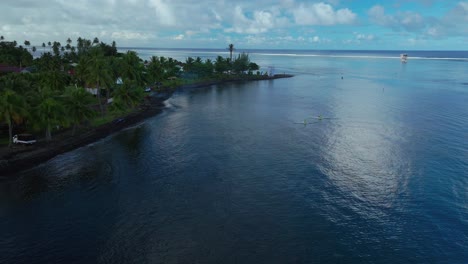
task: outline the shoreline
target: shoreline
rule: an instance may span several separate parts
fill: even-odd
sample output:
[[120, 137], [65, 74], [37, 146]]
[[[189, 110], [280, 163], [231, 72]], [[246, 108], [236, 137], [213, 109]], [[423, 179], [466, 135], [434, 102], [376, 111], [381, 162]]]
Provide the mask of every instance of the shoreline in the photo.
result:
[[[222, 80], [207, 81], [193, 84], [182, 85], [169, 92], [161, 92], [155, 94], [145, 101], [136, 112], [118, 118], [113, 121], [85, 131], [74, 136], [69, 135], [69, 131], [65, 131], [56, 135], [50, 143], [40, 142], [32, 146], [16, 146], [12, 149], [4, 148], [0, 153], [0, 175], [7, 177], [22, 171], [29, 169], [47, 161], [61, 154], [83, 147], [107, 137], [115, 133], [138, 123], [150, 117], [152, 117], [162, 112], [165, 107], [163, 102], [171, 97], [174, 92], [179, 90], [199, 88], [225, 83], [234, 82], [244, 82], [270, 80], [293, 77], [293, 75], [287, 74], [277, 74], [273, 76], [262, 76], [259, 78], [248, 79], [244, 78], [237, 78]], [[118, 119], [123, 121], [117, 122], [113, 122]]]

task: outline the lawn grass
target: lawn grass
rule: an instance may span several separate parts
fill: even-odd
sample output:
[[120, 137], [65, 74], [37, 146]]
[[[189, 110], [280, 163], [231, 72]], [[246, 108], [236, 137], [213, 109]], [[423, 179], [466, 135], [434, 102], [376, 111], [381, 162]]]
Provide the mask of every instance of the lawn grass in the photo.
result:
[[106, 115], [102, 116], [98, 116], [93, 119], [90, 120], [91, 125], [94, 127], [96, 127], [112, 122], [113, 120], [118, 118], [129, 114], [135, 111], [135, 109], [127, 109], [127, 110], [119, 112], [113, 112], [111, 111], [104, 114]]
[[91, 124], [94, 128], [95, 127], [111, 122], [114, 118], [113, 116], [107, 115], [105, 116], [100, 116], [95, 118], [91, 120]]

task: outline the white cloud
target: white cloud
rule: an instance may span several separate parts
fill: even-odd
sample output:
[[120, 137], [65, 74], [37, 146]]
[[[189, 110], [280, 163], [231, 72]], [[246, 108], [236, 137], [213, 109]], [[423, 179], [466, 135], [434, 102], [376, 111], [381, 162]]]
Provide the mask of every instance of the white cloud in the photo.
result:
[[363, 34], [354, 34], [356, 35], [356, 39], [358, 40], [362, 40], [371, 41], [375, 39], [375, 36], [372, 34], [367, 34], [369, 35]]
[[262, 10], [253, 12], [252, 18], [248, 18], [244, 13], [243, 9], [239, 6], [236, 6], [234, 10], [233, 19], [233, 26], [226, 29], [225, 28], [225, 32], [233, 32], [243, 34], [243, 33], [250, 34], [255, 34], [264, 33], [275, 27], [277, 23], [277, 19], [271, 12]]
[[356, 14], [347, 8], [341, 9], [335, 11], [333, 7], [329, 4], [327, 4], [320, 2], [322, 3], [305, 4], [301, 4], [296, 8], [292, 11], [294, 18], [295, 22], [300, 25], [325, 25], [346, 24], [350, 24], [354, 22], [356, 18]]
[[191, 30], [189, 30], [184, 33], [188, 36], [194, 36], [200, 33], [200, 32], [195, 31]]
[[149, 0], [149, 3], [150, 7], [154, 8], [155, 14], [154, 19], [157, 19], [162, 25], [166, 25], [171, 26], [175, 24], [176, 20], [174, 13], [170, 6], [166, 1], [162, 0]]
[[440, 28], [439, 32], [442, 33], [438, 36], [447, 35], [468, 35], [468, 1], [461, 2], [457, 2], [459, 3], [442, 17], [438, 24]]
[[135, 32], [131, 31], [119, 31], [113, 32], [109, 34], [107, 32], [103, 31], [100, 35], [102, 39], [102, 37], [106, 37], [110, 35], [111, 38], [114, 39], [136, 40], [146, 40], [151, 38], [151, 35], [146, 33]]
[[182, 34], [180, 34], [171, 38], [174, 40], [183, 40], [184, 39], [184, 35]]
[[443, 33], [442, 31], [441, 33], [441, 28], [439, 27], [431, 27], [427, 29], [426, 34], [433, 37], [438, 37], [442, 35]]
[[427, 23], [425, 19], [418, 13], [408, 11], [402, 12], [398, 12], [393, 15], [386, 14], [383, 6], [377, 5], [371, 8], [368, 12], [369, 17], [372, 22], [378, 25], [390, 27], [396, 30], [400, 30], [402, 29], [413, 32], [420, 30], [426, 27]]
[[425, 45], [426, 41], [427, 40], [416, 38], [408, 38], [406, 43], [408, 47], [409, 46], [420, 46]]
[[[312, 44], [317, 46], [324, 45], [328, 41], [340, 46], [343, 36], [350, 33], [334, 25], [353, 25], [352, 31], [362, 30], [366, 34], [352, 35], [352, 40], [370, 43], [377, 38], [366, 28], [362, 28], [364, 20], [359, 18], [354, 7], [357, 1], [343, 0], [240, 0], [236, 1], [214, 0], [204, 0], [196, 2], [188, 0], [91, 0], [76, 1], [64, 0], [43, 1], [19, 0], [0, 0], [0, 34], [11, 40], [16, 39], [19, 43], [29, 39], [32, 44], [37, 46], [49, 41], [65, 41], [69, 36], [74, 42], [79, 37], [91, 39], [96, 36], [104, 42], [116, 41], [119, 46], [199, 47], [223, 47], [229, 43], [254, 47], [307, 47]], [[458, 2], [454, 1], [443, 4], [449, 8], [446, 14], [435, 17], [425, 16], [424, 7], [416, 12], [387, 10], [377, 4], [369, 9], [368, 16], [377, 31], [386, 26], [397, 33], [400, 39], [406, 33], [415, 38], [427, 38], [440, 39], [455, 36], [462, 42], [468, 35], [468, 0]], [[409, 1], [421, 3], [436, 2], [432, 0], [395, 0], [403, 6]], [[386, 38], [385, 32], [380, 35]]]
[[[409, 11], [400, 11], [394, 14], [387, 14], [382, 6], [376, 5], [369, 9], [368, 15], [371, 22], [378, 25], [391, 28], [396, 31], [405, 31], [415, 33], [422, 33], [425, 37], [440, 38], [446, 36], [456, 36], [468, 34], [468, 4], [467, 0], [462, 2], [458, 2], [455, 7], [450, 10], [439, 18], [429, 16], [425, 17], [418, 13]], [[408, 41], [408, 43], [416, 43], [413, 41]]]

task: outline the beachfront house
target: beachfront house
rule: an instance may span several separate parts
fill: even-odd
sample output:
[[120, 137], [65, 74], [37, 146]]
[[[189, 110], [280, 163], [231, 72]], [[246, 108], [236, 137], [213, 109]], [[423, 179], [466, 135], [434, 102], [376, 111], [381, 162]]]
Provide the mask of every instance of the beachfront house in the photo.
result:
[[[95, 96], [97, 96], [98, 90], [97, 88], [93, 87], [86, 87], [85, 90]], [[115, 82], [116, 85], [122, 85], [123, 83], [123, 81], [121, 77], [118, 77]], [[102, 86], [101, 89], [104, 89]]]
[[95, 96], [97, 96], [98, 90], [97, 88], [87, 88], [89, 87], [85, 88], [85, 90]]
[[25, 67], [21, 67], [13, 66], [6, 64], [0, 64], [0, 76], [3, 75], [5, 75], [11, 73], [29, 73], [37, 71], [35, 66]]

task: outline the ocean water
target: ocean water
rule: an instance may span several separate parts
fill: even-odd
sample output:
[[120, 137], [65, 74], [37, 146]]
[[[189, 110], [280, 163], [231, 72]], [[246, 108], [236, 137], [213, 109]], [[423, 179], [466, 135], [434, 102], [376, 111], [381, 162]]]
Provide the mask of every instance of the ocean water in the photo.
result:
[[[468, 52], [404, 51], [410, 56], [407, 64], [399, 61], [399, 51], [279, 51], [258, 50], [249, 52], [251, 59], [266, 69], [273, 67], [276, 73], [294, 73], [294, 78], [220, 85], [178, 92], [166, 102], [167, 107], [163, 113], [93, 144], [59, 156], [37, 167], [0, 182], [0, 263], [468, 263]], [[187, 56], [209, 58], [227, 54], [226, 50], [177, 50], [137, 49], [141, 56], [169, 56], [183, 61]]]

